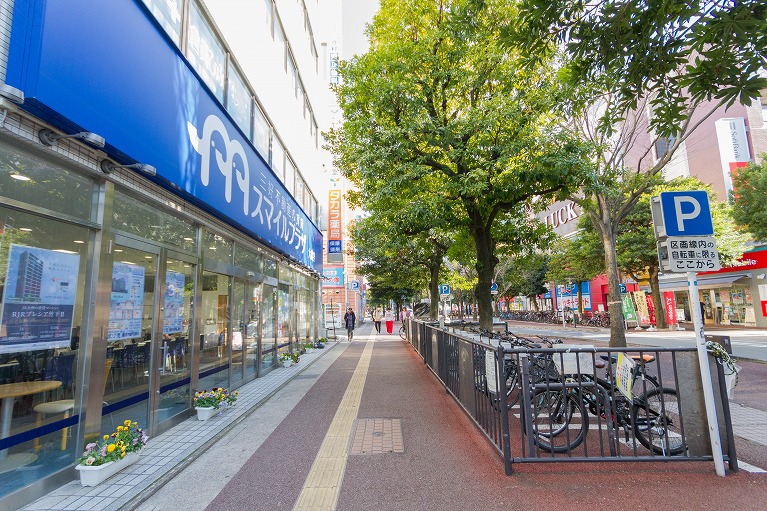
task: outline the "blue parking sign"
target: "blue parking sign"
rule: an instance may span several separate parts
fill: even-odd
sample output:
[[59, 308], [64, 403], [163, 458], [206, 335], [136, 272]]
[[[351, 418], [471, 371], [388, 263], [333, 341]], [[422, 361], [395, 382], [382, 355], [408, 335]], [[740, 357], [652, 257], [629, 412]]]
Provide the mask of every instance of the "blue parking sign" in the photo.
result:
[[660, 193], [660, 199], [666, 236], [690, 236], [713, 235], [713, 225], [707, 191], [697, 190], [699, 191], [686, 191], [664, 192]]

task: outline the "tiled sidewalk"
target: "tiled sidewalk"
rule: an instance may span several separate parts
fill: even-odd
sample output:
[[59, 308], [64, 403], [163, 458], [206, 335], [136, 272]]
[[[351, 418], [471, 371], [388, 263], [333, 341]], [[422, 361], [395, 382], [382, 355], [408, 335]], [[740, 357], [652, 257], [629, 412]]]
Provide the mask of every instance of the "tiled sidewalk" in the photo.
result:
[[280, 368], [237, 389], [240, 393], [235, 407], [223, 410], [217, 416], [205, 421], [198, 421], [195, 415], [149, 441], [144, 449], [138, 462], [120, 472], [114, 477], [95, 487], [82, 487], [78, 480], [70, 482], [23, 508], [30, 511], [67, 511], [81, 510], [110, 511], [124, 508], [131, 509], [166, 481], [172, 478], [216, 441], [218, 437], [241, 421], [252, 409], [261, 405], [292, 379], [309, 367], [312, 363], [335, 347], [337, 343], [330, 342], [324, 348], [301, 356], [300, 363], [287, 368]]

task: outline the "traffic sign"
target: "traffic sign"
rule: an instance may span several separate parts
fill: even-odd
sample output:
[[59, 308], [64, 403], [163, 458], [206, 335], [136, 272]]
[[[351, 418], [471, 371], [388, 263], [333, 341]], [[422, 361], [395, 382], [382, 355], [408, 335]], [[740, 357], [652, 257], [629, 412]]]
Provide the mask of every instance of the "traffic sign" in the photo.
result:
[[660, 193], [660, 200], [666, 236], [698, 236], [713, 235], [714, 231], [707, 192], [702, 190], [696, 191], [686, 191], [664, 192]]
[[445, 296], [450, 295], [451, 291], [451, 287], [447, 284], [440, 284], [439, 287], [439, 294], [443, 296]]
[[349, 289], [355, 291], [359, 290], [360, 289], [360, 285], [359, 281], [355, 280], [351, 280], [349, 284]]
[[671, 272], [687, 272], [710, 271], [718, 271], [721, 266], [714, 236], [696, 236], [694, 237], [669, 237], [667, 240], [667, 252], [669, 268]]
[[492, 295], [493, 294], [497, 294], [498, 292], [498, 286], [496, 282], [492, 282], [490, 289]]

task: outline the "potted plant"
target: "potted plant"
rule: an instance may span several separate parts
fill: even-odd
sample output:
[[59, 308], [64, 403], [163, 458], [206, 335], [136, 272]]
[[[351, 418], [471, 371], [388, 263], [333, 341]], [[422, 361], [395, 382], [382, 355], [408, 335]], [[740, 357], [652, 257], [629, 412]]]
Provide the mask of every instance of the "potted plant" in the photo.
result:
[[299, 360], [299, 356], [298, 353], [293, 353], [285, 352], [280, 355], [280, 359], [284, 367], [289, 367], [295, 363], [297, 364]]
[[319, 349], [323, 349], [325, 346], [326, 341], [327, 343], [327, 339], [323, 337], [320, 337], [315, 343], [315, 347]]
[[234, 405], [238, 396], [238, 392], [228, 393], [226, 388], [214, 388], [209, 391], [205, 390], [201, 391], [195, 393], [194, 404], [198, 420], [204, 421], [215, 415], [220, 408], [222, 404], [230, 406]]
[[314, 343], [310, 342], [306, 342], [308, 343], [305, 343], [304, 348], [306, 351], [306, 353], [313, 353], [315, 348], [315, 347]]
[[79, 471], [81, 486], [95, 486], [131, 464], [138, 460], [140, 449], [146, 444], [148, 437], [138, 426], [136, 422], [126, 420], [123, 425], [117, 427], [116, 431], [110, 435], [104, 435], [102, 441], [87, 444], [86, 449], [77, 461], [78, 465], [74, 468]]

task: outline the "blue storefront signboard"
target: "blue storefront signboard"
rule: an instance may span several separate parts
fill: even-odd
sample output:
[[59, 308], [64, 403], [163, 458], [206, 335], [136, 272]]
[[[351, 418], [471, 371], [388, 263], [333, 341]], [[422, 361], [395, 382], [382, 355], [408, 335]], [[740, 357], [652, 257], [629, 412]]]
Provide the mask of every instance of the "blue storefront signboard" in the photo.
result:
[[140, 1], [132, 0], [80, 0], [73, 2], [34, 0], [16, 0], [6, 82], [24, 92], [26, 97], [23, 108], [68, 133], [91, 131], [105, 138], [104, 152], [120, 163], [138, 162], [154, 166], [158, 173], [150, 179], [318, 273], [322, 271], [322, 237], [321, 233], [254, 148], [247, 133], [243, 133]]
[[344, 287], [344, 272], [343, 267], [325, 267], [323, 270], [323, 287]]

